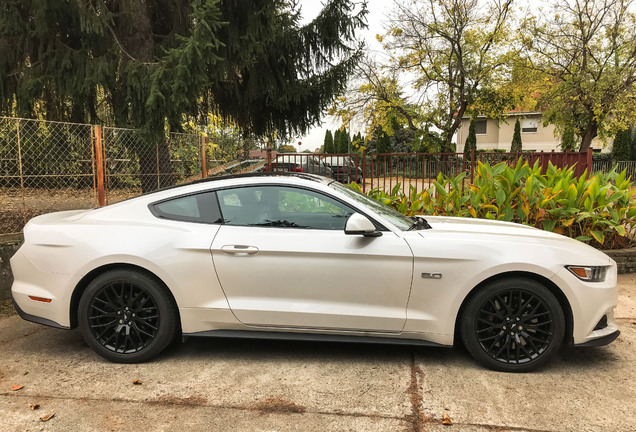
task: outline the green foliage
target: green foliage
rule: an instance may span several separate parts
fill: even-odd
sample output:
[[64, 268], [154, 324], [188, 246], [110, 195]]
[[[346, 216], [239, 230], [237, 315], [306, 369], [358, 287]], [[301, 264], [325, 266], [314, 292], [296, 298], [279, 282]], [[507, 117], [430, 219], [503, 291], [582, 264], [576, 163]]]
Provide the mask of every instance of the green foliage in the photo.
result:
[[597, 174], [588, 179], [585, 174], [575, 178], [573, 168], [559, 169], [550, 164], [544, 174], [538, 162], [531, 166], [520, 159], [514, 167], [502, 163], [492, 166], [480, 162], [472, 185], [465, 186], [466, 172], [451, 178], [440, 173], [432, 187], [419, 192], [412, 186], [408, 194], [402, 193], [398, 183], [389, 194], [377, 188], [369, 191], [368, 195], [385, 204], [393, 207], [407, 215], [420, 214], [481, 218], [521, 223], [568, 236], [600, 248], [609, 249], [629, 247], [636, 243], [633, 232], [636, 228], [636, 201], [634, 197], [636, 190], [624, 171], [620, 173], [613, 171], [607, 174]]
[[392, 151], [390, 137], [385, 133], [387, 132], [382, 131], [382, 133], [377, 137], [376, 146], [376, 153], [379, 154], [391, 153]]
[[522, 31], [527, 57], [533, 69], [545, 73], [549, 88], [542, 94], [539, 105], [543, 110], [544, 121], [555, 125], [559, 133], [563, 134], [569, 126], [581, 140], [577, 149], [583, 152], [589, 148], [593, 138], [599, 136], [602, 140], [611, 137], [618, 131], [630, 126], [636, 116], [636, 100], [633, 96], [635, 67], [633, 60], [636, 49], [636, 34], [633, 30], [636, 25], [636, 19], [629, 2], [615, 1], [580, 0], [572, 3], [559, 0], [551, 0], [542, 19], [531, 15], [525, 20]]
[[469, 132], [465, 142], [464, 149], [464, 154], [465, 160], [470, 160], [472, 156], [472, 151], [477, 150], [477, 144], [475, 126], [475, 119], [474, 117], [470, 119]]
[[522, 146], [521, 131], [519, 117], [516, 118], [516, 119], [514, 131], [510, 152], [513, 153], [521, 153], [522, 151]]
[[336, 154], [344, 154], [349, 152], [349, 146], [351, 139], [349, 133], [344, 129], [339, 129], [335, 131], [334, 137], [333, 150], [331, 153]]
[[296, 149], [293, 145], [287, 144], [282, 144], [284, 145], [280, 145], [277, 150], [281, 153], [296, 153], [297, 150]]
[[328, 129], [325, 134], [325, 136], [323, 146], [323, 150], [325, 154], [331, 154], [335, 152], [333, 150], [334, 146], [334, 139], [331, 131]]
[[624, 130], [618, 132], [615, 137], [612, 145], [611, 154], [613, 161], [627, 161], [631, 159], [631, 152], [632, 148], [631, 137], [631, 130]]
[[576, 144], [574, 128], [570, 125], [567, 125], [564, 129], [564, 131], [561, 138], [560, 147], [562, 151], [577, 151], [577, 144]]
[[495, 84], [507, 80], [509, 75], [508, 68], [517, 54], [510, 42], [513, 38], [510, 26], [513, 16], [512, 0], [500, 0], [479, 2], [472, 0], [432, 0], [425, 2], [414, 2], [410, 0], [399, 0], [393, 16], [384, 47], [392, 53], [391, 58], [395, 58], [392, 77], [400, 83], [400, 73], [410, 77], [415, 74], [412, 87], [419, 92], [418, 103], [421, 109], [421, 122], [431, 124], [441, 131], [444, 144], [442, 151], [447, 152], [451, 150], [452, 139], [465, 114], [477, 111], [490, 115], [501, 114], [510, 108], [512, 101], [507, 92], [497, 91]]
[[361, 57], [362, 50], [355, 38], [355, 32], [365, 26], [366, 7], [355, 8], [351, 0], [330, 0], [313, 21], [300, 25], [300, 11], [292, 0], [221, 0], [137, 1], [98, 0], [94, 1], [11, 1], [2, 3], [0, 17], [0, 113], [140, 128], [151, 138], [163, 135], [166, 127], [177, 130], [185, 117], [201, 119], [210, 111], [232, 121], [247, 134], [265, 136], [273, 133], [304, 132], [319, 121], [322, 113], [345, 88], [348, 77]]

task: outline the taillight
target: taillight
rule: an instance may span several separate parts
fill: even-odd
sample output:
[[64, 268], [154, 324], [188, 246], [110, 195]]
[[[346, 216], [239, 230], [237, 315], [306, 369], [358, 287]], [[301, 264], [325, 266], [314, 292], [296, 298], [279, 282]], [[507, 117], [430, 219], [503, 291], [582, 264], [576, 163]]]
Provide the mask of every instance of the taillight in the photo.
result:
[[304, 172], [303, 168], [301, 166], [297, 166], [292, 169], [292, 172]]

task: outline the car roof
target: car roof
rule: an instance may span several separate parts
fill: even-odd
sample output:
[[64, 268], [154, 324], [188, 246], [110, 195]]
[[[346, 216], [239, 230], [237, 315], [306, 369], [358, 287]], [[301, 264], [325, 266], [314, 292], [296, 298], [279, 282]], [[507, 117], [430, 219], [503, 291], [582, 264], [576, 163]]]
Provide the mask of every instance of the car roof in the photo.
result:
[[272, 179], [292, 178], [310, 181], [327, 185], [333, 182], [333, 179], [320, 176], [314, 174], [298, 172], [260, 172], [256, 173], [249, 173], [226, 175], [213, 177], [209, 177], [204, 179], [199, 179], [186, 183], [171, 186], [159, 189], [142, 194], [141, 196], [148, 196], [190, 186], [195, 185], [208, 185], [213, 187], [217, 183], [237, 179], [262, 179], [264, 183]]

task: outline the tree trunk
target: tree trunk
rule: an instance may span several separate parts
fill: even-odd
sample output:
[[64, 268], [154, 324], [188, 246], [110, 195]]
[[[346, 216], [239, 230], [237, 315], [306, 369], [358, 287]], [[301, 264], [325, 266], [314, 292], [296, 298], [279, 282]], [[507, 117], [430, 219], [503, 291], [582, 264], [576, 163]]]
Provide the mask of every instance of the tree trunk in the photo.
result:
[[[124, 57], [126, 62], [153, 62], [155, 47], [151, 20], [152, 10], [152, 3], [145, 0], [118, 0], [119, 12], [118, 17], [120, 24], [117, 28], [119, 32], [118, 39], [126, 53]], [[174, 185], [176, 180], [171, 165], [169, 147], [165, 135], [163, 125], [160, 120], [137, 119], [133, 124], [145, 123], [145, 136], [147, 144], [135, 146], [134, 150], [139, 158], [140, 178], [143, 193], [163, 187]], [[128, 102], [124, 100], [119, 102], [127, 104]], [[127, 112], [127, 107], [124, 107], [124, 112]]]
[[590, 147], [593, 139], [597, 136], [598, 130], [598, 124], [596, 120], [592, 117], [589, 121], [584, 134], [583, 135], [581, 144], [579, 152], [586, 153]]

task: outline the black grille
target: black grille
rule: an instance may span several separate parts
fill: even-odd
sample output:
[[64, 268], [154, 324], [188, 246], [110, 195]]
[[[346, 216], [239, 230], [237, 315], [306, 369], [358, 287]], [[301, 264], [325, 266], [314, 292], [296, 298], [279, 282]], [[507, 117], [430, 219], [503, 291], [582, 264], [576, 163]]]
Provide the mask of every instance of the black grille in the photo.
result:
[[607, 323], [607, 315], [604, 315], [594, 328], [594, 330], [600, 330], [606, 328], [608, 324]]

